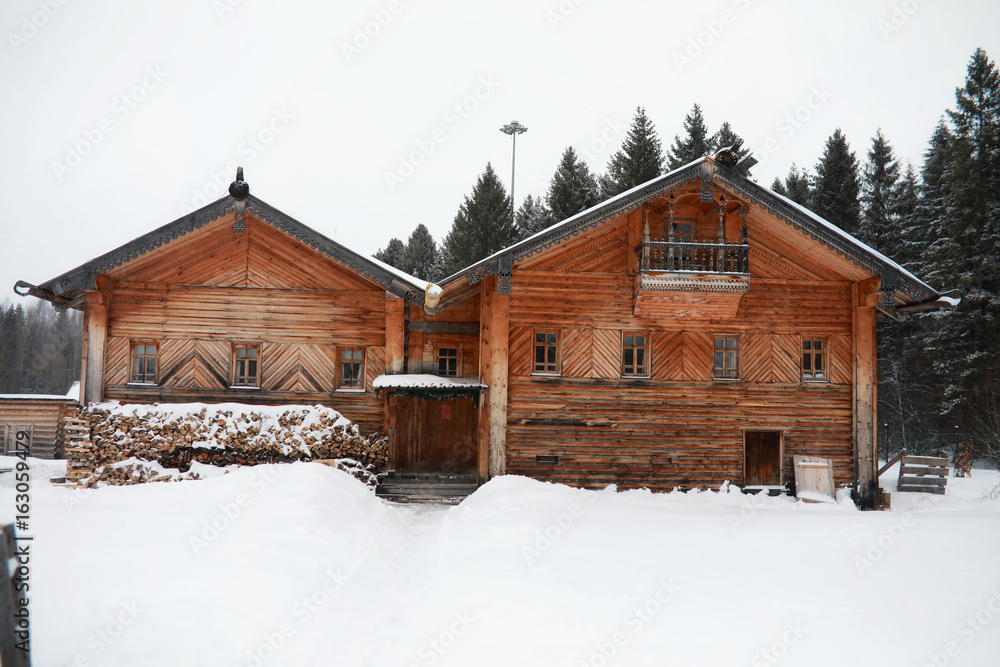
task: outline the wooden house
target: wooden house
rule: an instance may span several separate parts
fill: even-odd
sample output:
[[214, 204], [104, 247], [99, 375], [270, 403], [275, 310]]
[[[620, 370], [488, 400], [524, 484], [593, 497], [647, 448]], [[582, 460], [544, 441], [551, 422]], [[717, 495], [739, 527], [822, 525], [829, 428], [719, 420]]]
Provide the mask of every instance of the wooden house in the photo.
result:
[[409, 305], [423, 306], [430, 285], [348, 249], [252, 196], [237, 200], [229, 195], [38, 286], [19, 281], [14, 290], [48, 300], [59, 306], [84, 310], [82, 403], [112, 399], [132, 403], [179, 402], [290, 404], [323, 404], [339, 410], [367, 433], [383, 430], [385, 401], [372, 390], [373, 380], [386, 371], [387, 355], [400, 356], [403, 315]]
[[504, 473], [591, 487], [715, 487], [727, 480], [748, 487], [778, 487], [791, 481], [793, 455], [829, 458], [837, 484], [855, 483], [862, 507], [874, 505], [876, 446], [875, 322], [877, 316], [896, 317], [949, 304], [949, 298], [818, 216], [746, 178], [739, 169], [708, 156], [621, 194], [478, 262], [434, 286], [350, 251], [254, 197], [222, 199], [37, 287], [19, 282], [16, 291], [84, 310], [84, 400], [319, 403], [336, 408], [368, 432], [383, 431], [390, 437], [390, 467], [400, 471], [470, 473], [481, 481]]
[[[873, 506], [876, 486], [876, 316], [899, 318], [909, 312], [947, 306], [950, 300], [895, 263], [804, 208], [749, 180], [738, 170], [708, 156], [608, 200], [497, 253], [442, 281], [443, 296], [435, 308], [410, 313], [409, 366], [479, 379], [483, 385], [474, 441], [479, 478], [507, 473], [590, 487], [615, 484], [623, 488], [717, 487], [727, 480], [746, 486], [772, 487], [791, 483], [793, 455], [829, 458], [837, 484], [855, 484], [862, 507]], [[408, 431], [390, 405], [389, 416], [399, 435]]]
[[76, 416], [80, 405], [75, 397], [54, 395], [24, 394], [0, 395], [0, 432], [3, 436], [3, 454], [26, 453], [38, 458], [57, 458], [61, 453], [63, 446], [63, 418]]

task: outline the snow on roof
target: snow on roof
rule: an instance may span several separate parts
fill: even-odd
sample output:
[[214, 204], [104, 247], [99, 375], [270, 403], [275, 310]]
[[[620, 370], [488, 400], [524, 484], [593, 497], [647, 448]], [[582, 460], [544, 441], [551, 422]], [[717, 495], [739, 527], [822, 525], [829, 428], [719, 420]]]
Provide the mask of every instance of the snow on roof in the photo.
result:
[[407, 388], [436, 389], [475, 389], [488, 387], [478, 379], [474, 378], [444, 377], [426, 374], [402, 374], [398, 375], [379, 375], [373, 382], [373, 389]]
[[45, 394], [0, 394], [0, 400], [47, 401], [62, 401], [66, 402], [71, 401], [76, 402], [77, 396]]
[[425, 281], [402, 271], [373, 257], [369, 256], [367, 259], [384, 270], [391, 273], [402, 280], [411, 284], [426, 292], [430, 286], [434, 286], [432, 282]]
[[[819, 223], [838, 236], [862, 249], [885, 264], [893, 268], [907, 277], [918, 283], [926, 285], [923, 281], [893, 260], [856, 238], [839, 227], [823, 218], [814, 212], [792, 200], [776, 192], [769, 191], [778, 199]], [[935, 293], [938, 293], [928, 285], [927, 287]]]
[[67, 392], [66, 397], [71, 399], [78, 400], [80, 395], [80, 381], [75, 381]]

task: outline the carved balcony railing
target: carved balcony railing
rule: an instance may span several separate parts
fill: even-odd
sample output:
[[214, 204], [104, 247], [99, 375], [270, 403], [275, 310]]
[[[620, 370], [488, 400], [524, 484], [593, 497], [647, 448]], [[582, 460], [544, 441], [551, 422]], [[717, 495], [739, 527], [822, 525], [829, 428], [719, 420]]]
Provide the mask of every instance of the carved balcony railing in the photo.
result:
[[652, 272], [684, 272], [742, 274], [749, 274], [749, 246], [745, 244], [645, 241], [642, 245], [641, 270], [645, 273]]

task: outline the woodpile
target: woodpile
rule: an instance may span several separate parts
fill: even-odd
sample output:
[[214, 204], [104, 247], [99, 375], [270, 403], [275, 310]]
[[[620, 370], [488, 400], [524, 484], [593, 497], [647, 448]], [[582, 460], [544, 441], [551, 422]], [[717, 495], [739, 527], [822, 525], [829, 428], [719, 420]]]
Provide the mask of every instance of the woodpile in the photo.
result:
[[[215, 406], [199, 404], [169, 405], [119, 405], [115, 403], [102, 403], [90, 407], [84, 412], [90, 423], [89, 440], [79, 442], [73, 450], [80, 463], [80, 473], [74, 478], [80, 485], [95, 486], [102, 481], [111, 484], [128, 484], [177, 479], [195, 461], [212, 465], [249, 465], [298, 461], [349, 459], [363, 469], [375, 472], [385, 469], [388, 461], [388, 442], [386, 438], [362, 436], [354, 424], [332, 409], [321, 406], [293, 406], [271, 407], [230, 404]], [[164, 469], [176, 469], [168, 474]]]

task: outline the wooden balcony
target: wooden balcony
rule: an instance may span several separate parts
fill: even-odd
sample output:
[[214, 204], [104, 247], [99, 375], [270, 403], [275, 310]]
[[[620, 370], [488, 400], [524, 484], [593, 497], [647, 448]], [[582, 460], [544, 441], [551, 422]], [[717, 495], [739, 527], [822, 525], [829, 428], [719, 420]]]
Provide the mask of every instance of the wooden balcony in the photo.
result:
[[640, 248], [639, 267], [636, 277], [634, 295], [634, 314], [643, 316], [700, 319], [729, 318], [735, 316], [742, 298], [749, 288], [749, 245], [744, 244], [655, 241], [643, 241]]
[[749, 274], [749, 245], [743, 244], [678, 242], [647, 241], [642, 243], [641, 268], [642, 273], [657, 272], [687, 272], [721, 274]]

